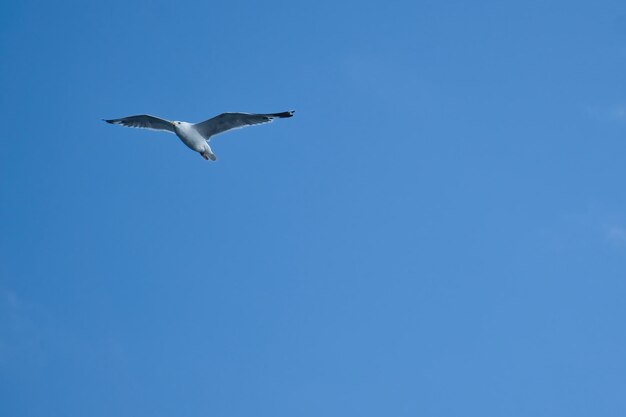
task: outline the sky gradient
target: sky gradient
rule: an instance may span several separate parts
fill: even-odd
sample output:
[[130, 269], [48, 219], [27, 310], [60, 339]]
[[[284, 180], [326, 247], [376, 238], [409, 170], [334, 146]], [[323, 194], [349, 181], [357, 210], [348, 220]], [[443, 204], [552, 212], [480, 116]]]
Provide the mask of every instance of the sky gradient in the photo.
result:
[[[164, 416], [448, 416], [620, 417], [626, 415], [626, 82], [626, 4], [622, 1], [398, 1], [163, 2], [159, 1], [61, 2], [8, 1], [0, 4], [0, 107], [4, 119], [0, 153], [0, 416]], [[225, 111], [275, 112], [293, 109], [295, 117], [224, 134], [211, 142], [218, 162], [208, 163], [169, 134], [110, 126], [100, 120], [144, 113], [196, 123]]]

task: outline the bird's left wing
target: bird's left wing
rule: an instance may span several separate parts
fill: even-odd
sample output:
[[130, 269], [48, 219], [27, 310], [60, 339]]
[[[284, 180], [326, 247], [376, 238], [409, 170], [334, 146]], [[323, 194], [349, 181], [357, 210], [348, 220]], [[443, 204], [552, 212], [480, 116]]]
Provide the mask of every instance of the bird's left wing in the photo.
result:
[[102, 119], [108, 123], [122, 125], [128, 127], [152, 129], [153, 130], [164, 130], [175, 133], [174, 128], [171, 121], [148, 115], [138, 115], [134, 116], [131, 116], [118, 119], [108, 119], [110, 120]]
[[207, 140], [212, 136], [229, 130], [243, 127], [271, 122], [274, 118], [287, 118], [293, 116], [294, 111], [287, 111], [287, 112], [267, 114], [232, 113], [224, 113], [200, 123], [194, 124], [193, 127]]

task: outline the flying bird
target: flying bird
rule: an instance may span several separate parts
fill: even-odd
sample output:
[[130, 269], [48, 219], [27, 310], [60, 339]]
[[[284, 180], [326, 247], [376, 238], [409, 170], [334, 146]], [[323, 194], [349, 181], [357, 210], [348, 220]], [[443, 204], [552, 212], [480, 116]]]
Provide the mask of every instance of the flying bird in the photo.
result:
[[213, 161], [217, 159], [209, 144], [211, 137], [230, 130], [249, 126], [271, 122], [276, 118], [288, 118], [293, 116], [294, 111], [286, 111], [286, 112], [266, 114], [232, 113], [224, 113], [202, 122], [196, 124], [180, 121], [171, 121], [148, 115], [139, 115], [126, 117], [118, 119], [103, 119], [105, 122], [129, 127], [168, 131], [177, 135], [184, 144], [201, 155], [204, 159]]

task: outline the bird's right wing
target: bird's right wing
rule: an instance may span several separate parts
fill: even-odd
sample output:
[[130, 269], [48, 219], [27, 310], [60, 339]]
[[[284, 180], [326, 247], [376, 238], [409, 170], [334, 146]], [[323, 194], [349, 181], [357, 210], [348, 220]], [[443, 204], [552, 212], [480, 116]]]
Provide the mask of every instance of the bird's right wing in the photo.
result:
[[164, 130], [175, 133], [174, 127], [170, 121], [149, 115], [137, 115], [135, 116], [131, 116], [118, 119], [108, 119], [110, 120], [102, 119], [106, 122], [112, 124], [116, 124], [128, 127], [139, 128], [143, 128], [155, 130]]

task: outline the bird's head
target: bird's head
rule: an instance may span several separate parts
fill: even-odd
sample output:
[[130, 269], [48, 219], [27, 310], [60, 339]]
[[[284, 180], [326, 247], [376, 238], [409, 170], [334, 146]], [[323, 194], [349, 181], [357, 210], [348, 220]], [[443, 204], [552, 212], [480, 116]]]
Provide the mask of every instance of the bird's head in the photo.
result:
[[181, 122], [179, 121], [172, 121], [171, 123], [172, 125], [175, 129], [180, 127], [181, 126]]

